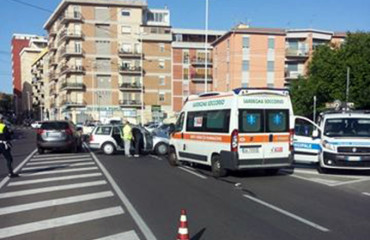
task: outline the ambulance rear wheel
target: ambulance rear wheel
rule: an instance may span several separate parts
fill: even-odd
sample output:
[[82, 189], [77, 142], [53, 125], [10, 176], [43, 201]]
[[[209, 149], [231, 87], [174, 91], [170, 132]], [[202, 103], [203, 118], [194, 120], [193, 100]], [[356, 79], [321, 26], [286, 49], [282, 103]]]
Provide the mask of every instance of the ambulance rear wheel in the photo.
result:
[[170, 147], [168, 153], [168, 161], [170, 165], [174, 167], [179, 165], [179, 162], [177, 157], [176, 152], [174, 147]]
[[217, 178], [226, 176], [227, 172], [221, 165], [221, 157], [218, 155], [214, 155], [212, 158], [211, 163], [212, 175]]

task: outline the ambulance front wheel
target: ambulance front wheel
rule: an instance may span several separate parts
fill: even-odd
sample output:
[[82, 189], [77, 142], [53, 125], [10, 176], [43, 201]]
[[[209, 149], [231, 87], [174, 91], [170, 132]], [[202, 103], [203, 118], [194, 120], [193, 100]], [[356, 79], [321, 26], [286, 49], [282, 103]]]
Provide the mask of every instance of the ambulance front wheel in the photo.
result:
[[174, 167], [179, 165], [179, 162], [177, 157], [176, 152], [174, 147], [170, 147], [169, 149], [168, 156], [168, 161], [171, 166], [175, 166]]
[[221, 164], [221, 157], [218, 155], [213, 155], [212, 158], [211, 162], [212, 174], [213, 176], [219, 178], [217, 177], [222, 177], [226, 176], [227, 172], [227, 170], [222, 167]]

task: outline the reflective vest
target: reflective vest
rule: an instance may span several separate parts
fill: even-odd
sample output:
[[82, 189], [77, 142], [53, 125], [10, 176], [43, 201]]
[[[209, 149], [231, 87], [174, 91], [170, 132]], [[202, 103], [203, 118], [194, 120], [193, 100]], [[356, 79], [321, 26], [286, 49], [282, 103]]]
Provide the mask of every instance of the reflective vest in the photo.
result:
[[123, 134], [122, 138], [125, 140], [132, 140], [133, 136], [132, 135], [132, 130], [131, 126], [127, 124], [127, 126], [126, 124], [123, 128]]
[[4, 133], [6, 126], [4, 123], [0, 123], [0, 134], [4, 134]]

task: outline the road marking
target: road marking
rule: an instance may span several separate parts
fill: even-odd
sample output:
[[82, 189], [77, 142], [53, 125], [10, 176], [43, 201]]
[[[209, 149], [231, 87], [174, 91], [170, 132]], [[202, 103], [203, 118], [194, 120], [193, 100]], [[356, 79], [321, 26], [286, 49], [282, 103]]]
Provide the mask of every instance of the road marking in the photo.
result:
[[93, 162], [89, 162], [85, 163], [74, 163], [70, 164], [56, 165], [50, 165], [39, 167], [27, 167], [22, 169], [22, 171], [25, 170], [43, 170], [51, 168], [58, 168], [73, 167], [80, 166], [95, 165], [95, 163]]
[[187, 172], [192, 174], [203, 179], [207, 179], [207, 177], [203, 175], [199, 174], [193, 171], [195, 170], [195, 169], [185, 166], [181, 167], [178, 168], [180, 169]]
[[10, 227], [0, 229], [0, 239], [2, 239], [19, 235], [43, 230], [65, 226], [80, 223], [86, 222], [109, 217], [123, 214], [124, 210], [120, 207], [112, 207], [110, 208], [103, 209], [68, 216], [44, 220], [36, 222], [28, 223]]
[[155, 160], [163, 161], [163, 159], [161, 157], [153, 155], [150, 155], [150, 157], [157, 159]]
[[34, 162], [54, 160], [72, 159], [76, 159], [81, 158], [92, 157], [88, 155], [77, 155], [75, 156], [63, 157], [59, 157], [55, 156], [55, 157], [37, 158], [32, 158], [31, 161]]
[[65, 173], [76, 172], [83, 171], [98, 170], [98, 167], [87, 167], [85, 168], [77, 168], [73, 169], [55, 170], [51, 170], [39, 172], [29, 173], [21, 173], [20, 175], [23, 177], [31, 176], [42, 175], [56, 174], [61, 173]]
[[29, 195], [42, 193], [58, 191], [74, 189], [87, 187], [103, 185], [107, 183], [104, 179], [100, 181], [96, 181], [81, 183], [64, 185], [60, 186], [55, 186], [40, 188], [33, 189], [16, 191], [3, 193], [0, 194], [0, 199]]
[[329, 232], [330, 230], [324, 227], [305, 219], [294, 214], [277, 207], [270, 204], [261, 200], [248, 195], [243, 195], [244, 197], [249, 199], [255, 202], [265, 206], [283, 214], [296, 220], [312, 227], [324, 232]]
[[[323, 174], [321, 174], [315, 170], [312, 171], [299, 169], [294, 169], [293, 172], [293, 174], [297, 173], [308, 174], [315, 175], [332, 177], [341, 178], [354, 178], [361, 179], [365, 178], [362, 176], [348, 175], [342, 176], [344, 175], [327, 174], [329, 173]], [[287, 173], [291, 173], [291, 171], [287, 169], [285, 169], [281, 170]]]
[[102, 176], [102, 173], [91, 173], [87, 174], [84, 174], [74, 175], [59, 177], [46, 178], [33, 180], [19, 181], [12, 182], [7, 185], [8, 187], [11, 186], [15, 186], [32, 184], [48, 182], [59, 181], [75, 179], [87, 178], [92, 177]]
[[139, 240], [139, 238], [136, 233], [136, 232], [132, 230], [130, 231], [121, 233], [105, 237], [97, 239], [94, 240]]
[[25, 204], [12, 206], [1, 208], [0, 209], [0, 215], [3, 215], [27, 211], [43, 208], [62, 205], [81, 202], [86, 201], [105, 198], [114, 196], [113, 192], [109, 191], [104, 191], [106, 192], [100, 192], [70, 197], [55, 199], [43, 201], [36, 202]]
[[[37, 152], [37, 149], [34, 150], [34, 151], [29, 154], [26, 158], [26, 159], [22, 160], [24, 161], [20, 163], [14, 170], [14, 171], [16, 174], [19, 170], [20, 169], [25, 165], [28, 160], [29, 162], [29, 159], [31, 159], [33, 155]], [[10, 178], [8, 176], [4, 178], [0, 183], [0, 189], [8, 182]]]
[[49, 161], [35, 162], [31, 162], [27, 164], [27, 166], [31, 166], [47, 164], [62, 163], [68, 163], [84, 161], [88, 161], [91, 160], [89, 161], [93, 160], [89, 157], [90, 158], [84, 158], [69, 160], [63, 160]]
[[84, 147], [88, 150], [95, 161], [110, 183], [120, 199], [126, 207], [129, 212], [140, 229], [145, 237], [149, 240], [157, 240], [153, 233], [150, 229], [133, 206], [127, 197], [122, 191], [116, 183], [113, 178], [103, 165], [95, 155], [88, 147], [84, 142]]
[[370, 196], [370, 193], [366, 192], [364, 192], [361, 194], [368, 196]]
[[336, 183], [337, 184], [333, 184], [330, 186], [335, 186], [333, 187], [344, 185], [350, 184], [363, 182], [368, 181], [370, 181], [370, 178], [361, 178], [363, 179], [358, 179], [344, 182]]
[[87, 153], [78, 154], [74, 153], [70, 153], [66, 154], [43, 154], [41, 155], [37, 154], [33, 157], [36, 159], [39, 159], [53, 157], [72, 157], [86, 155], [90, 155]]

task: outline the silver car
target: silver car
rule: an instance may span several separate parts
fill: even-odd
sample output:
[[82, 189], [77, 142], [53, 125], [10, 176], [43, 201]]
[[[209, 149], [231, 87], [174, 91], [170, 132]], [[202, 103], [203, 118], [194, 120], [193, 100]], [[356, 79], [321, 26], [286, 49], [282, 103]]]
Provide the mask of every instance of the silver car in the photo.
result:
[[[123, 126], [121, 125], [107, 124], [109, 125], [99, 125], [94, 128], [90, 135], [88, 142], [91, 149], [102, 150], [105, 154], [110, 155], [114, 154], [117, 152], [124, 151], [124, 145], [121, 137], [122, 131]], [[138, 126], [132, 126], [133, 131], [139, 131], [142, 136], [142, 141], [140, 144], [141, 148], [141, 152], [146, 153], [152, 152], [154, 150], [158, 153], [162, 155], [167, 153], [168, 144], [168, 140], [159, 137], [154, 136], [148, 132], [145, 128]], [[134, 152], [134, 145], [132, 144], [130, 152]]]

